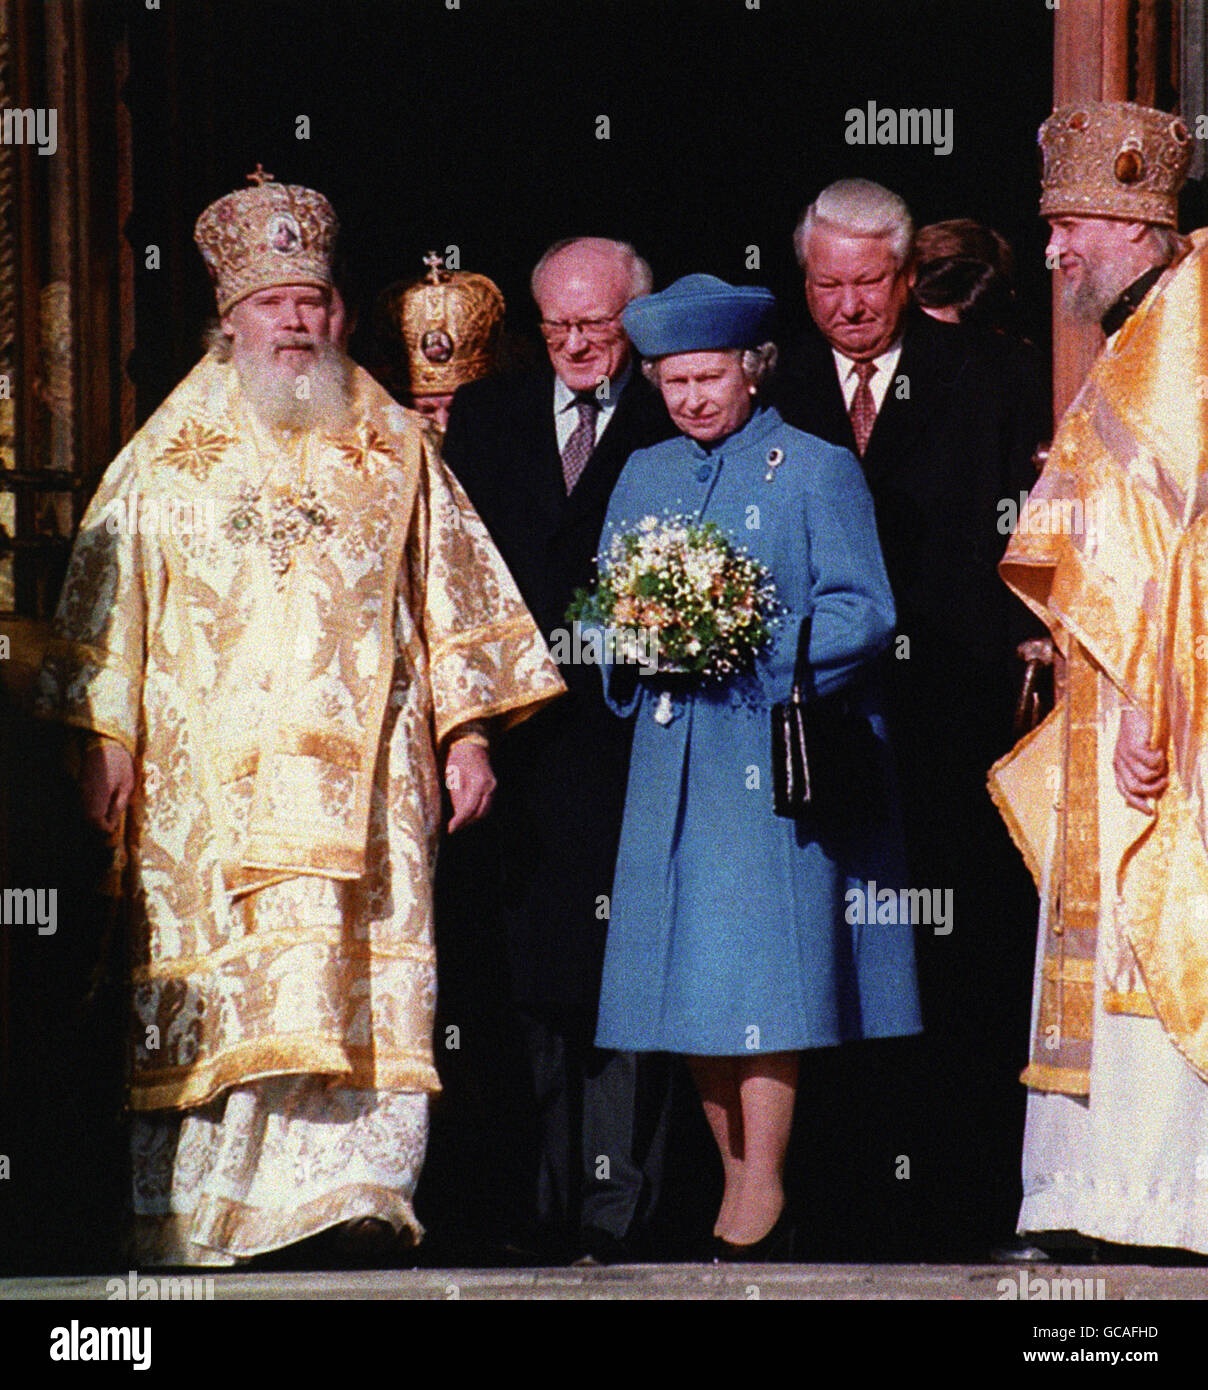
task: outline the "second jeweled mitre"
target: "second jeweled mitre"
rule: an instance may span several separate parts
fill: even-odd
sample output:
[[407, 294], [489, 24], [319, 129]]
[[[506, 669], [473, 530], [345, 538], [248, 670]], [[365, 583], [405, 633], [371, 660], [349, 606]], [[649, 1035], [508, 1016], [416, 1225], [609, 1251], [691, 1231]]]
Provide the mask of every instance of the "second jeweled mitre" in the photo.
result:
[[430, 271], [421, 281], [395, 283], [382, 292], [378, 308], [388, 335], [405, 349], [407, 362], [395, 364], [399, 376], [407, 378], [412, 396], [452, 394], [459, 386], [488, 375], [494, 368], [505, 307], [503, 295], [493, 281], [479, 273], [445, 270], [441, 257], [431, 252], [425, 259]]

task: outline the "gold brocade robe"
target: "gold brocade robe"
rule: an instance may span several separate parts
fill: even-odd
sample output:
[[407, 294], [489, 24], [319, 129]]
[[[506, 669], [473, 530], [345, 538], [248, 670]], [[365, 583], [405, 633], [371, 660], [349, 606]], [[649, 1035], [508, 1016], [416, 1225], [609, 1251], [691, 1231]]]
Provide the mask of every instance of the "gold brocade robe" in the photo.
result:
[[[1038, 882], [1047, 855], [1049, 892], [1040, 1003], [1026, 1084], [1040, 1090], [1088, 1094], [1096, 960], [1105, 962], [1104, 1007], [1110, 1012], [1155, 1017], [1195, 1071], [1208, 1078], [1208, 829], [1205, 790], [1208, 743], [1208, 434], [1208, 232], [1197, 232], [1189, 253], [1168, 269], [1098, 360], [1059, 426], [1049, 457], [999, 568], [1006, 582], [1048, 625], [1067, 662], [1066, 691], [1051, 715], [991, 771], [991, 791]], [[1151, 713], [1155, 746], [1167, 749], [1171, 780], [1151, 817], [1125, 807], [1110, 768], [1118, 711], [1130, 703]]]
[[278, 1074], [319, 1073], [352, 1087], [438, 1091], [431, 1041], [435, 993], [431, 884], [442, 812], [437, 750], [470, 720], [520, 720], [564, 689], [555, 666], [485, 528], [422, 425], [357, 367], [351, 424], [337, 433], [270, 431], [253, 415], [231, 366], [206, 356], [111, 464], [81, 525], [40, 682], [42, 712], [120, 741], [135, 757], [136, 789], [127, 822], [133, 889], [133, 1106], [138, 1109], [197, 1106], [231, 1085]]

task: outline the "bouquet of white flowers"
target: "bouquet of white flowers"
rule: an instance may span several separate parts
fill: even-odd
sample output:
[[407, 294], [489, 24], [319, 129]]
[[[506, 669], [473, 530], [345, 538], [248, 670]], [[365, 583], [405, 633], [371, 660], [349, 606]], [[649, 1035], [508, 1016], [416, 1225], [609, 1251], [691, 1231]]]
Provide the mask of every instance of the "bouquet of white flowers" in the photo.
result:
[[601, 625], [657, 643], [658, 670], [720, 680], [750, 670], [759, 651], [769, 642], [779, 608], [769, 571], [748, 553], [735, 545], [715, 523], [698, 523], [682, 516], [645, 516], [636, 525], [614, 531], [607, 554], [597, 557], [599, 578], [595, 591], [577, 590], [567, 620]]

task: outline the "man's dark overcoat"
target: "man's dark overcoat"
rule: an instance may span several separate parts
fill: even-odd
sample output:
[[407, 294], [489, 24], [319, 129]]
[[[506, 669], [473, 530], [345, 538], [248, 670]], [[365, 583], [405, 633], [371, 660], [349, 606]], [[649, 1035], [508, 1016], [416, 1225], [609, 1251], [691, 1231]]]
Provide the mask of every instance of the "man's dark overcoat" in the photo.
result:
[[[1009, 537], [1010, 514], [1000, 504], [1029, 490], [1037, 475], [1031, 459], [1037, 444], [1052, 431], [1039, 354], [1020, 340], [987, 330], [941, 323], [916, 310], [907, 315], [901, 356], [861, 462], [875, 502], [882, 548], [897, 607], [899, 631], [912, 639], [911, 665], [918, 671], [917, 655], [933, 658], [946, 668], [1003, 672], [1010, 690], [1014, 644], [1030, 631], [1024, 607], [1009, 594], [996, 571]], [[854, 451], [855, 443], [831, 349], [821, 334], [811, 328], [785, 357], [776, 379], [775, 401], [790, 424]], [[998, 734], [1004, 751], [1009, 744], [1009, 727]]]
[[[1051, 419], [1040, 356], [1029, 344], [989, 330], [941, 323], [913, 309], [906, 317], [900, 358], [862, 459], [903, 638], [886, 663], [893, 741], [900, 774], [912, 884], [953, 893], [953, 929], [942, 936], [924, 926], [915, 931], [925, 1035], [880, 1067], [885, 1093], [869, 1103], [868, 1225], [876, 1258], [977, 1250], [1010, 1234], [1018, 1199], [1018, 1147], [1022, 1108], [1017, 1039], [1025, 1029], [1036, 902], [986, 789], [986, 771], [1012, 744], [1012, 714], [1022, 671], [1014, 647], [1039, 630], [996, 573], [1020, 496], [1035, 482], [1034, 449], [1049, 434]], [[789, 423], [854, 451], [854, 438], [830, 345], [813, 327], [784, 354], [773, 393]], [[834, 1080], [839, 1096], [853, 1083], [841, 1059]], [[901, 1154], [914, 1163], [909, 1183], [894, 1176]], [[834, 1161], [842, 1173], [858, 1137]]]
[[[591, 665], [561, 665], [568, 693], [503, 737], [492, 754], [499, 785], [490, 821], [497, 844], [501, 918], [506, 931], [515, 1003], [582, 1025], [592, 1037], [607, 923], [601, 904], [610, 893], [626, 783], [630, 729], [604, 706], [599, 670]], [[460, 388], [453, 402], [443, 454], [486, 523], [546, 639], [568, 626], [564, 614], [576, 588], [593, 582], [596, 549], [611, 491], [629, 454], [674, 433], [661, 401], [635, 365], [614, 412], [571, 495], [566, 495], [553, 415], [554, 376], [551, 369], [486, 379]]]

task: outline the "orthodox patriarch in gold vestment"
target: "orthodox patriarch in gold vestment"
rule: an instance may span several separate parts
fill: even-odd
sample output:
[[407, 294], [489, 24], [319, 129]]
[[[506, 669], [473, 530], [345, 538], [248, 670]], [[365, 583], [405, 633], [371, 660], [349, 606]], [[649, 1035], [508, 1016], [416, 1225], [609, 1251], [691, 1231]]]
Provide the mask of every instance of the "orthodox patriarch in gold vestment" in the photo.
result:
[[[325, 340], [335, 217], [321, 194], [262, 180], [220, 200], [203, 212], [195, 234], [215, 283], [222, 322], [265, 337], [262, 359], [211, 349], [109, 467], [81, 525], [40, 684], [44, 711], [127, 750], [136, 772], [127, 825], [133, 897], [133, 1014], [131, 1104], [134, 1111], [135, 1203], [144, 1260], [227, 1261], [274, 1248], [355, 1218], [377, 1219], [418, 1240], [411, 1199], [427, 1136], [426, 1095], [439, 1089], [431, 1044], [435, 987], [430, 886], [441, 823], [441, 763], [452, 747], [486, 745], [491, 728], [522, 719], [563, 689], [548, 652], [486, 530], [441, 459], [431, 431]], [[261, 408], [262, 373], [293, 355], [301, 364], [288, 394], [303, 397], [301, 415]], [[324, 377], [340, 388], [308, 413], [307, 388]]]
[[[1040, 131], [1045, 165], [1042, 205], [1067, 278], [1102, 281], [1112, 268], [1107, 243], [1151, 256], [1102, 316], [1108, 344], [1058, 427], [1048, 461], [1000, 567], [1007, 584], [1046, 621], [1065, 662], [1064, 692], [1051, 716], [994, 769], [993, 794], [1041, 887], [1042, 905], [1035, 990], [1020, 1231], [1067, 1229], [1117, 1242], [1208, 1250], [1208, 859], [1205, 780], [1208, 769], [1208, 389], [1208, 232], [1176, 237], [1176, 201], [1189, 161], [1190, 137], [1181, 120], [1128, 103], [1084, 103], [1056, 110]], [[1117, 781], [1124, 722], [1147, 717], [1154, 759], [1165, 755], [1169, 782], [1140, 809]]]

